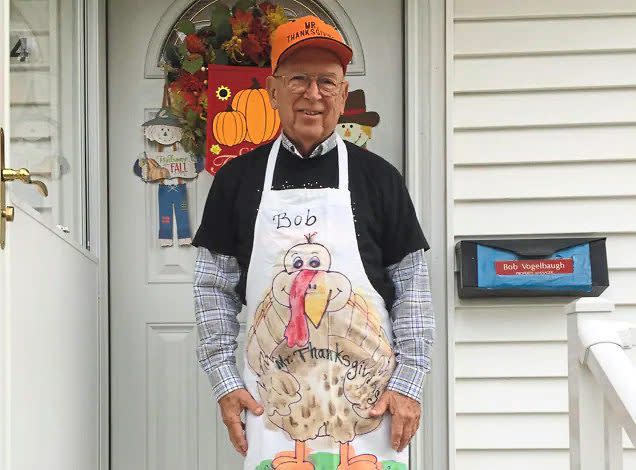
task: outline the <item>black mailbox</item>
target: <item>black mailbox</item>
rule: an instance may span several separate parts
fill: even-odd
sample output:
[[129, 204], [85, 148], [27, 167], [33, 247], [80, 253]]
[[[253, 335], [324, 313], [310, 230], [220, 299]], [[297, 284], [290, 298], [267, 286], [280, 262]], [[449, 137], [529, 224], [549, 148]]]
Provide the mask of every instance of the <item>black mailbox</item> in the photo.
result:
[[546, 296], [598, 296], [609, 286], [605, 238], [505, 239], [475, 240], [460, 240], [456, 246], [457, 261], [459, 269], [458, 296], [464, 298], [501, 296], [505, 297]]

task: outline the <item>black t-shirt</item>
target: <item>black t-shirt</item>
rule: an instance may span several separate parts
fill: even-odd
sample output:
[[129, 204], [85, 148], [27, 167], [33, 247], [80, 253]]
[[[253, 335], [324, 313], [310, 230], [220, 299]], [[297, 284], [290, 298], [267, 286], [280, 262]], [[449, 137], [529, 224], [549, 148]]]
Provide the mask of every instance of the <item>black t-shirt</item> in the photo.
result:
[[[345, 141], [348, 151], [349, 186], [358, 245], [365, 271], [373, 286], [384, 299], [388, 310], [392, 305], [395, 298], [394, 287], [384, 268], [402, 260], [407, 254], [420, 249], [428, 250], [429, 246], [423, 234], [402, 176], [390, 163], [377, 155]], [[241, 277], [236, 290], [244, 305], [247, 274], [253, 242], [254, 226], [263, 188], [267, 159], [273, 143], [269, 143], [226, 163], [216, 174], [205, 205], [202, 221], [193, 241], [194, 246], [206, 247], [211, 251], [236, 257], [241, 270]], [[305, 187], [310, 188], [338, 187], [338, 162], [337, 147], [323, 155], [311, 158], [303, 159], [293, 154], [281, 146], [273, 176], [272, 189], [277, 190]]]

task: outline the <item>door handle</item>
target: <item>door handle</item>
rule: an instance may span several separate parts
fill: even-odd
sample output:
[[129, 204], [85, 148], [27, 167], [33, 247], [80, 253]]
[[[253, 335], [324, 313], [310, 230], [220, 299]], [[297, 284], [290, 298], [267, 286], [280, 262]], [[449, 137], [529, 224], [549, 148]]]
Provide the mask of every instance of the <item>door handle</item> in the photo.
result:
[[20, 181], [26, 184], [32, 184], [36, 186], [44, 197], [48, 197], [48, 190], [45, 184], [41, 181], [37, 181], [32, 179], [30, 173], [26, 168], [22, 168], [18, 170], [7, 168], [2, 168], [1, 178], [2, 182]]
[[48, 190], [45, 184], [41, 181], [33, 180], [28, 169], [24, 168], [16, 170], [5, 167], [5, 156], [4, 131], [0, 126], [0, 249], [4, 249], [6, 238], [6, 223], [14, 220], [14, 208], [10, 206], [6, 206], [6, 199], [5, 182], [20, 181], [26, 184], [31, 184], [35, 185], [44, 197], [48, 197]]

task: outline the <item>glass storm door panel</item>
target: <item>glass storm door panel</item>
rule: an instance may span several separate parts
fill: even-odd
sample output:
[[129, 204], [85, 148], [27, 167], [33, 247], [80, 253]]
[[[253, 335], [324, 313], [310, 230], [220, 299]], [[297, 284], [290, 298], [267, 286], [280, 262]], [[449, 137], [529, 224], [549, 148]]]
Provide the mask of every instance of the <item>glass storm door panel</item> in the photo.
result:
[[84, 13], [83, 2], [71, 0], [54, 1], [11, 1], [9, 21], [10, 61], [9, 67], [10, 103], [10, 123], [11, 135], [7, 143], [7, 168], [28, 168], [32, 180], [41, 181], [48, 190], [48, 197], [44, 195], [41, 185], [11, 184], [9, 188], [10, 198], [23, 206], [31, 208], [40, 221], [53, 228], [84, 247], [89, 245], [86, 227], [86, 179], [87, 171], [85, 145]]

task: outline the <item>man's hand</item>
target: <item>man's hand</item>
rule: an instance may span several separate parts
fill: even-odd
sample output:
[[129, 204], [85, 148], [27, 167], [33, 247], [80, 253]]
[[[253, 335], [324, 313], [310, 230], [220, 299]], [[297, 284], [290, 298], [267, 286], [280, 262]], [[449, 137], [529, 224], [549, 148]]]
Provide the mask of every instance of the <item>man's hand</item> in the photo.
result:
[[240, 415], [244, 408], [256, 415], [261, 415], [265, 409], [258, 403], [246, 389], [242, 388], [228, 393], [219, 400], [223, 422], [227, 426], [229, 437], [236, 450], [244, 456], [246, 455], [248, 444], [244, 433], [245, 425], [241, 420]]
[[391, 390], [386, 390], [380, 397], [375, 405], [369, 412], [372, 417], [380, 416], [388, 410], [392, 414], [391, 442], [392, 448], [398, 451], [402, 451], [408, 444], [413, 436], [418, 430], [421, 412], [421, 406], [416, 400]]

